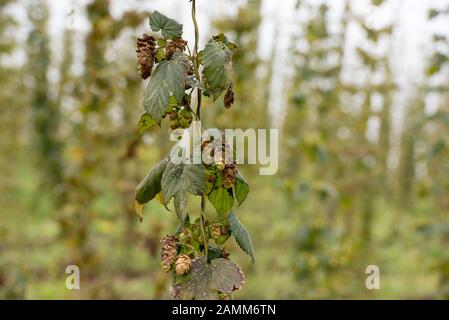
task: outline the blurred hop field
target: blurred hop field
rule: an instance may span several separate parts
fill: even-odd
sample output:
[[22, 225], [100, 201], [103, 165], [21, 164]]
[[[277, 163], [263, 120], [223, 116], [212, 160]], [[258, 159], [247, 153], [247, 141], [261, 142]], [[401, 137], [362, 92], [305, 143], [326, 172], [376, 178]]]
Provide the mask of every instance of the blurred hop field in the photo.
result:
[[[226, 248], [246, 273], [245, 285], [234, 297], [245, 299], [449, 299], [449, 0], [339, 0], [333, 1], [297, 0], [197, 0], [202, 46], [210, 36], [224, 31], [240, 46], [234, 54], [235, 104], [227, 111], [219, 101], [205, 105], [203, 126], [225, 128], [279, 128], [279, 171], [273, 176], [260, 176], [258, 165], [243, 165], [242, 171], [251, 188], [248, 198], [239, 210], [239, 216], [252, 234], [257, 263], [253, 265], [233, 240]], [[145, 83], [137, 74], [136, 39], [148, 30], [148, 16], [156, 9], [184, 23], [185, 37], [192, 45], [193, 33], [188, 0], [139, 1], [97, 0], [0, 0], [0, 299], [167, 299], [171, 277], [160, 270], [159, 240], [177, 227], [176, 217], [155, 200], [145, 206], [143, 223], [139, 223], [134, 210], [134, 188], [149, 169], [171, 148], [166, 124], [139, 134], [137, 124], [143, 111], [141, 100]], [[66, 266], [77, 265], [80, 270], [80, 290], [66, 289]], [[366, 267], [376, 265], [380, 275], [380, 289], [368, 289]], [[199, 204], [193, 203], [191, 208], [194, 218]]]

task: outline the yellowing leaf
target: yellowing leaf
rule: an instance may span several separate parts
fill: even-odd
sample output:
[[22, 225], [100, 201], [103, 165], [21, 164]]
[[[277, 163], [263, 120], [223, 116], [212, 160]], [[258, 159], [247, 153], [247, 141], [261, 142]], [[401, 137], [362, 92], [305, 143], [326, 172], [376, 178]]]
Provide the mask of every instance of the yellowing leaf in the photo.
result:
[[163, 205], [165, 205], [164, 197], [162, 191], [160, 192], [156, 195], [156, 199]]
[[134, 203], [136, 213], [139, 219], [139, 222], [142, 222], [143, 220], [143, 206], [145, 205], [138, 203], [140, 202], [136, 201]]

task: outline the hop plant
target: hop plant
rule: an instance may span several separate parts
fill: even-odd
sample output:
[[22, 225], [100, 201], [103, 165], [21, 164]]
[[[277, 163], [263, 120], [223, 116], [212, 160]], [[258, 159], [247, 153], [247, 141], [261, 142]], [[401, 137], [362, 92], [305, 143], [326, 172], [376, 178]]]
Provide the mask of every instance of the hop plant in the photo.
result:
[[185, 273], [189, 272], [192, 263], [190, 257], [186, 255], [181, 255], [177, 257], [175, 264], [175, 270], [176, 274], [181, 275], [185, 274]]
[[171, 269], [177, 255], [177, 251], [178, 247], [177, 243], [178, 241], [177, 237], [172, 235], [166, 235], [161, 241], [161, 266], [163, 271], [168, 273]]
[[143, 79], [147, 79], [151, 74], [153, 66], [155, 61], [156, 45], [156, 40], [154, 37], [144, 34], [142, 38], [138, 38], [137, 43], [137, 47], [138, 69], [139, 73]]
[[[144, 204], [156, 198], [167, 208], [172, 202], [179, 221], [175, 235], [167, 235], [161, 242], [161, 264], [163, 271], [173, 273], [173, 298], [181, 299], [232, 298], [232, 292], [241, 288], [244, 282], [244, 276], [239, 266], [230, 260], [222, 245], [232, 236], [243, 251], [255, 261], [250, 235], [233, 211], [235, 204], [241, 205], [248, 195], [249, 186], [237, 169], [231, 146], [225, 139], [212, 139], [201, 145], [202, 151], [208, 151], [214, 162], [205, 161], [200, 164], [178, 164], [173, 162], [170, 155], [159, 162], [135, 189], [136, 212], [141, 216]], [[183, 25], [155, 10], [150, 17], [150, 26], [155, 38], [144, 34], [137, 44], [139, 71], [142, 78], [151, 77], [144, 94], [143, 104], [145, 111], [138, 126], [141, 132], [164, 120], [172, 130], [180, 128], [189, 128], [194, 118], [201, 122], [201, 105], [202, 97], [210, 97], [215, 101], [224, 94], [223, 106], [228, 108], [234, 103], [234, 96], [232, 78], [232, 55], [237, 46], [223, 34], [212, 37], [201, 52], [199, 48], [199, 30], [196, 18], [196, 0], [191, 0], [192, 14], [195, 30], [195, 40], [192, 48], [188, 50], [187, 41], [182, 39]], [[202, 197], [199, 216], [193, 223], [190, 219], [196, 213], [189, 211], [189, 194]], [[210, 224], [207, 218], [206, 201], [210, 202], [219, 216], [219, 220]], [[192, 106], [192, 96], [196, 92], [196, 107]], [[218, 247], [211, 246], [212, 239]], [[188, 277], [182, 276], [189, 273]]]

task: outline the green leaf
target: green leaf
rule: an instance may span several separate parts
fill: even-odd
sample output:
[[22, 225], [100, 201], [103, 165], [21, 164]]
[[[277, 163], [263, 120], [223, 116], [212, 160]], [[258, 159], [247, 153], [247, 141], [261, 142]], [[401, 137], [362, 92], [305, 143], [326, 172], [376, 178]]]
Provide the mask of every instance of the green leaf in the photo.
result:
[[140, 134], [144, 134], [143, 133], [157, 123], [156, 122], [153, 118], [152, 120], [151, 116], [147, 113], [142, 114], [142, 115], [138, 124], [138, 129]]
[[165, 159], [156, 164], [156, 165], [147, 175], [140, 183], [135, 190], [135, 199], [138, 203], [142, 204], [146, 203], [154, 198], [161, 190], [161, 180], [164, 172], [168, 163], [168, 159]]
[[182, 36], [183, 25], [174, 20], [169, 18], [157, 11], [155, 11], [150, 17], [150, 26], [153, 32], [157, 32], [161, 31], [162, 36], [166, 39], [172, 39], [177, 38]]
[[198, 300], [217, 299], [219, 293], [230, 293], [241, 288], [244, 283], [244, 276], [240, 267], [232, 261], [222, 258], [213, 259], [210, 264], [207, 263], [205, 255], [192, 260], [192, 265], [189, 273], [182, 276], [175, 276], [175, 280], [171, 290], [172, 297], [178, 300], [193, 299]]
[[229, 215], [228, 220], [231, 232], [241, 249], [251, 257], [254, 263], [255, 260], [252, 242], [250, 235], [246, 227], [240, 222], [235, 214], [232, 211]]
[[204, 67], [203, 71], [203, 75], [205, 79], [205, 85], [208, 95], [212, 95], [215, 100], [228, 88], [231, 82], [232, 68], [232, 52], [224, 43], [213, 40], [210, 40], [206, 46], [202, 54]]
[[184, 95], [187, 78], [187, 72], [189, 68], [189, 61], [186, 55], [180, 52], [176, 52], [170, 60], [161, 62], [156, 68], [151, 77], [144, 94], [144, 99], [143, 106], [152, 119], [158, 123], [159, 123], [164, 115], [169, 102], [170, 96], [174, 96], [177, 101], [181, 101]]
[[219, 214], [225, 214], [231, 210], [233, 206], [234, 202], [234, 198], [233, 197], [229, 192], [228, 190], [222, 187], [218, 187], [220, 188], [215, 189], [209, 194], [208, 198], [216, 210]]
[[204, 192], [204, 168], [202, 165], [184, 164], [174, 164], [173, 162], [169, 161], [161, 179], [161, 186], [165, 205], [169, 202], [173, 196], [175, 199], [175, 209], [181, 217], [187, 205], [187, 192], [196, 195], [202, 195]]
[[249, 186], [248, 184], [240, 173], [241, 172], [237, 172], [235, 188], [235, 195], [239, 205], [241, 205], [247, 197], [247, 196], [249, 192]]
[[167, 41], [164, 39], [157, 39], [157, 41], [158, 47], [162, 48], [166, 47], [166, 45]]

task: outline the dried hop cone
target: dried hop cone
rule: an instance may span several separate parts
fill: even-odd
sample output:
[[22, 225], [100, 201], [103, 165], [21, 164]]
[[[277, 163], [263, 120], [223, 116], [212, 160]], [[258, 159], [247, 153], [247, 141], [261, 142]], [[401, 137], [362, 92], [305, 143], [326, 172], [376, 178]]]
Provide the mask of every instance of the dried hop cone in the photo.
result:
[[154, 37], [144, 34], [142, 38], [138, 38], [137, 43], [137, 47], [138, 69], [139, 73], [143, 79], [147, 79], [151, 74], [153, 66], [155, 61], [156, 47], [156, 40]]
[[226, 189], [230, 188], [234, 185], [236, 178], [237, 173], [237, 169], [236, 164], [227, 164], [224, 169], [223, 172], [223, 184]]
[[224, 105], [226, 108], [230, 108], [234, 102], [234, 94], [233, 87], [232, 83], [231, 83], [228, 88], [224, 97]]
[[191, 259], [186, 255], [179, 255], [175, 263], [175, 270], [178, 275], [182, 275], [188, 272], [190, 272], [189, 271], [191, 267]]
[[177, 38], [167, 42], [166, 47], [166, 55], [167, 59], [170, 59], [175, 52], [184, 52], [186, 48], [188, 42], [185, 40], [181, 38]]
[[168, 273], [171, 269], [177, 255], [177, 244], [178, 240], [176, 236], [168, 235], [161, 240], [161, 266], [163, 271]]

